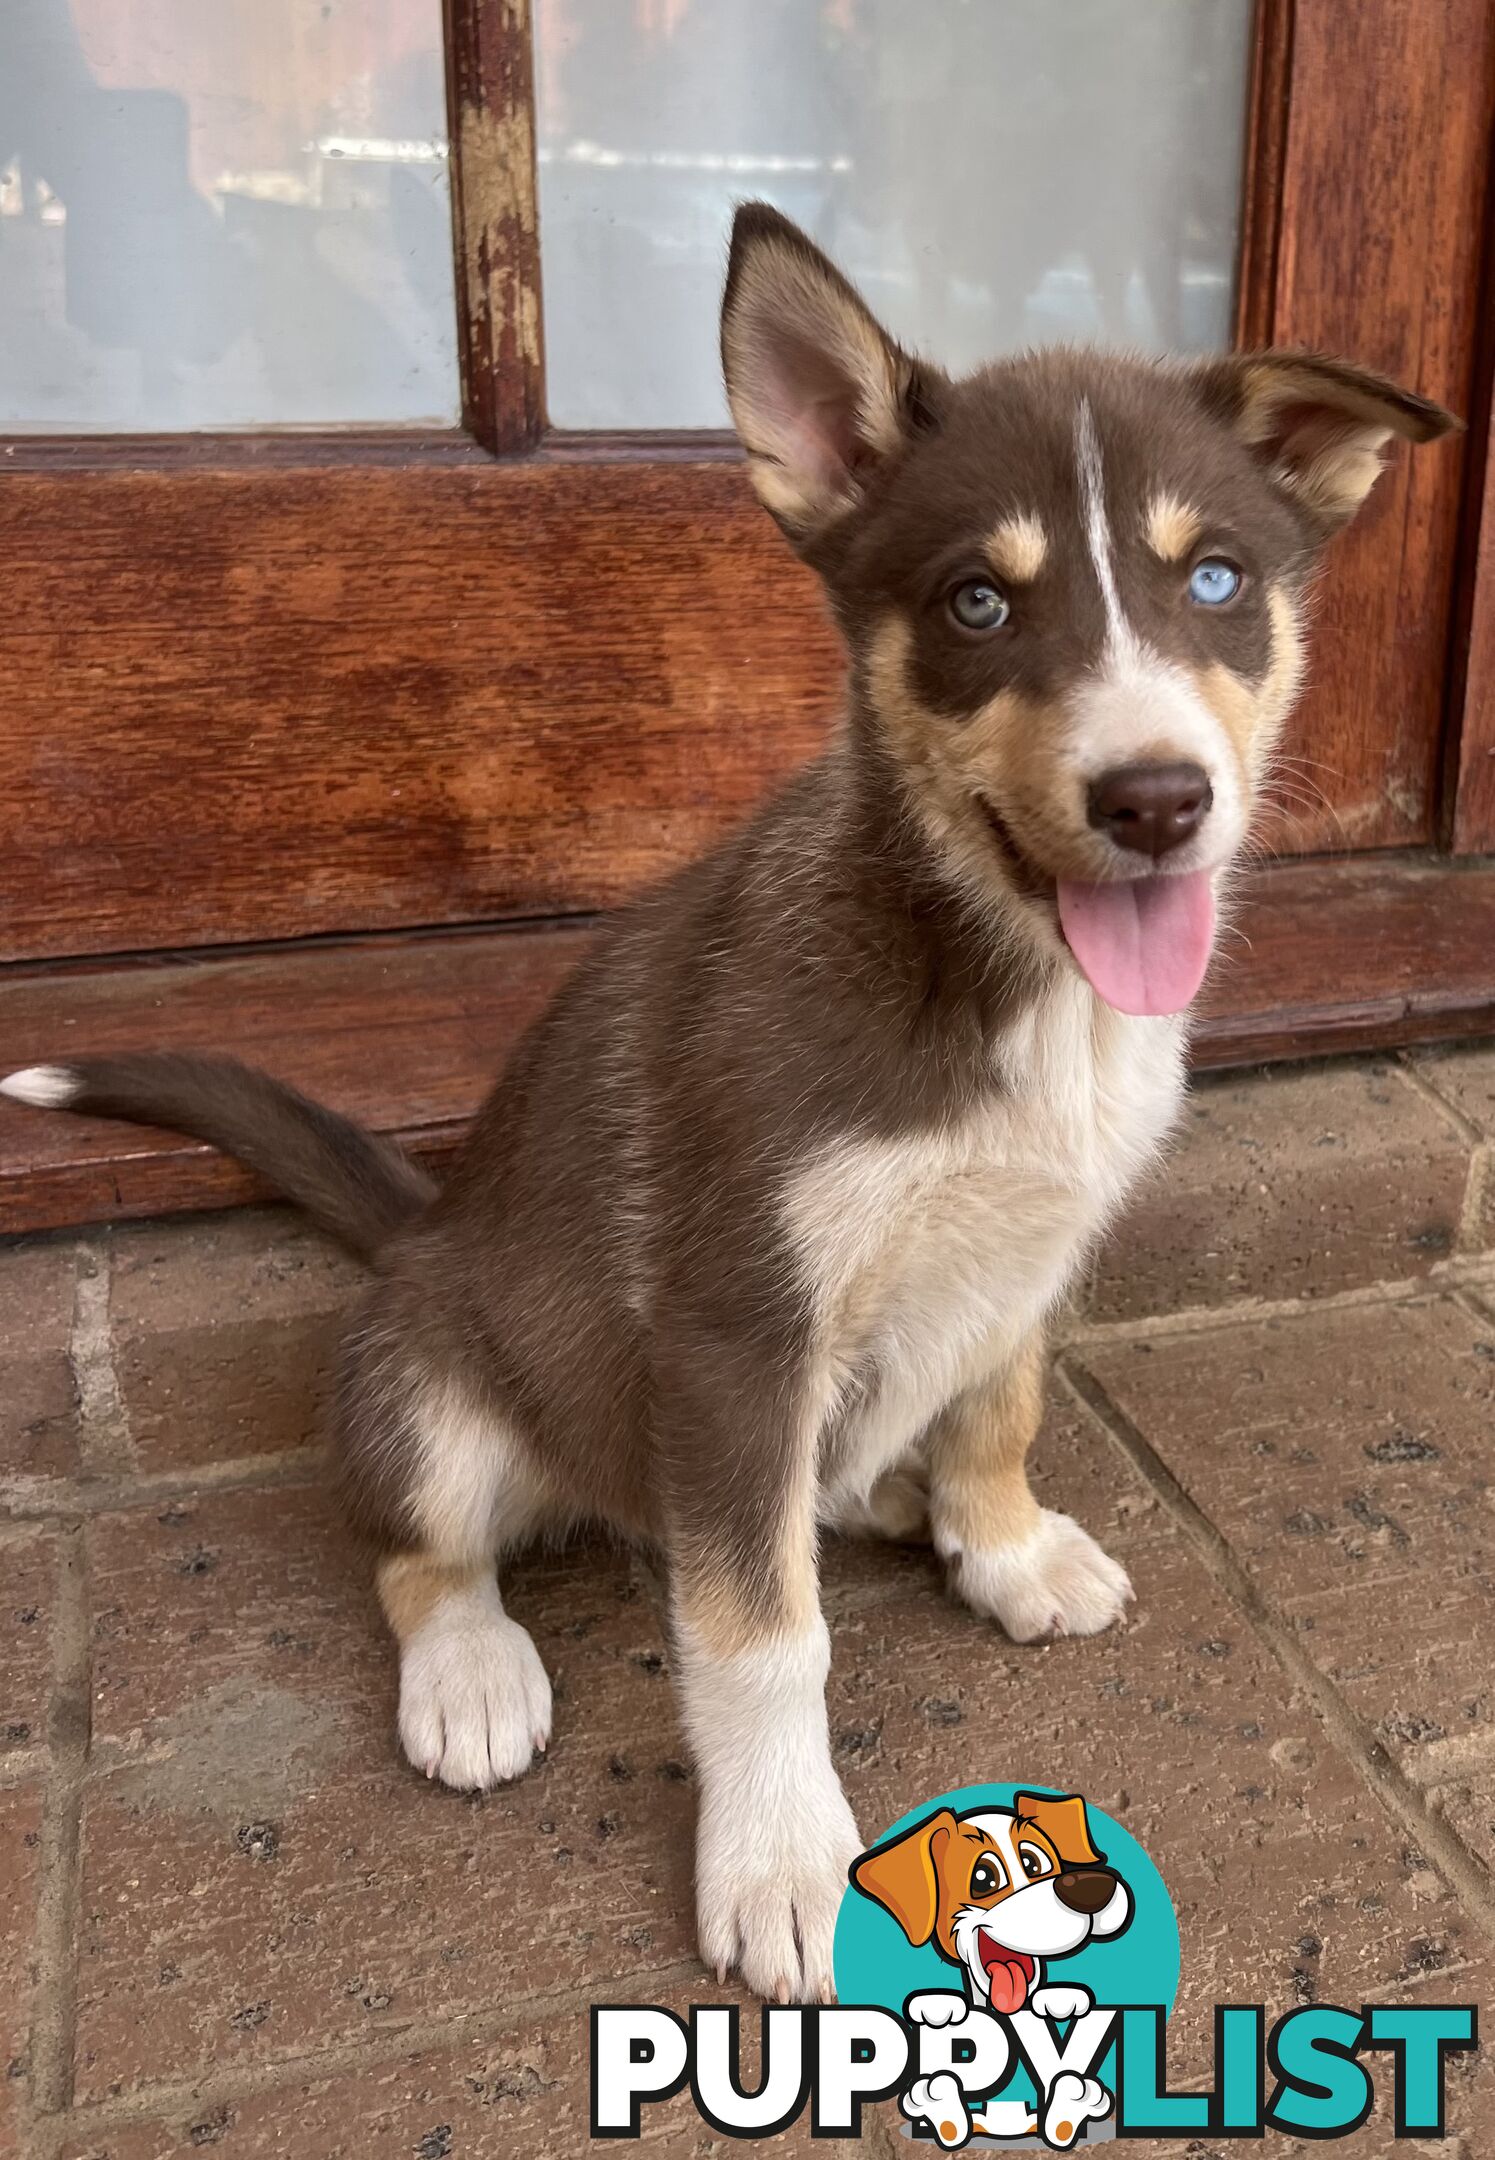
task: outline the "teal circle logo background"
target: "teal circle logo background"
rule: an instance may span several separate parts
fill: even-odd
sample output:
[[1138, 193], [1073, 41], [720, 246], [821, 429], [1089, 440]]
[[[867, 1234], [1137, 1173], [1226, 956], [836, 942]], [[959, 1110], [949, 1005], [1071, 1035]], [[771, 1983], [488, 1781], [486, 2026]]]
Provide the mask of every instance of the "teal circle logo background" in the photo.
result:
[[[1043, 1978], [1056, 1984], [1079, 1984], [1089, 1989], [1098, 2005], [1156, 2003], [1171, 2015], [1180, 1975], [1180, 1942], [1174, 1907], [1161, 1875], [1144, 1849], [1121, 1825], [1087, 1800], [1086, 1807], [1093, 1843], [1125, 1881], [1135, 1902], [1131, 1922], [1119, 1936], [1090, 1942], [1073, 1955], [1048, 1961]], [[843, 2004], [875, 2004], [901, 2015], [908, 1995], [921, 1990], [965, 1991], [963, 1969], [946, 1961], [932, 1944], [913, 1946], [888, 1911], [849, 1884], [838, 1914], [833, 1953], [836, 1994]], [[945, 1807], [958, 1815], [983, 1808], [1012, 1809], [1017, 1794], [1063, 1797], [1045, 1784], [1027, 1782], [971, 1785], [932, 1798], [899, 1818], [873, 1843], [880, 1846]]]

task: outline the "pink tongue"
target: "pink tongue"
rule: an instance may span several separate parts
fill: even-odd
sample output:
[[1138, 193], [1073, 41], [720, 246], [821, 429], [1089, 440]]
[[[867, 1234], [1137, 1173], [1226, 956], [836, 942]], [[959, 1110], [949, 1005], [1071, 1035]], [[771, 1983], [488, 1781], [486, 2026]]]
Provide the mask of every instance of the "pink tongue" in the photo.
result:
[[1010, 2015], [1022, 2008], [1027, 1996], [1027, 1981], [1025, 1973], [1018, 1964], [998, 1961], [987, 1965], [986, 1969], [989, 1986], [991, 2008], [998, 2013]]
[[1132, 1015], [1174, 1014], [1189, 1004], [1199, 988], [1210, 957], [1215, 921], [1213, 894], [1208, 871], [1179, 876], [1152, 876], [1129, 882], [1094, 884], [1058, 882], [1058, 907], [1063, 934], [1077, 962], [1094, 989], [1113, 1008]]

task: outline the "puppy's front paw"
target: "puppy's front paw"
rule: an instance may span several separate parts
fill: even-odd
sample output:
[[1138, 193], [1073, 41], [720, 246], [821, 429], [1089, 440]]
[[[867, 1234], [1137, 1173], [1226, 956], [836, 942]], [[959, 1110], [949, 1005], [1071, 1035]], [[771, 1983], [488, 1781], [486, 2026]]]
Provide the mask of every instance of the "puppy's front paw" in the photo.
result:
[[485, 1790], [520, 1776], [549, 1741], [552, 1706], [550, 1682], [529, 1634], [503, 1613], [496, 1595], [475, 1610], [468, 1600], [460, 1609], [438, 1609], [406, 1645], [401, 1659], [399, 1733], [406, 1756], [425, 1774], [461, 1791]]
[[1071, 1517], [1043, 1509], [1036, 1530], [1020, 1544], [961, 1551], [954, 1559], [952, 1573], [956, 1591], [974, 1610], [997, 1620], [1015, 1642], [1029, 1642], [1056, 1635], [1092, 1635], [1116, 1622], [1133, 1594], [1129, 1576]]
[[698, 1837], [697, 1890], [699, 1938], [702, 1958], [720, 1977], [735, 1969], [752, 1992], [777, 2002], [834, 2000], [832, 1942], [850, 1865], [860, 1850], [860, 1837], [840, 1787], [831, 1776], [827, 1789], [802, 1805], [777, 1804], [756, 1821], [747, 1795], [738, 1804], [714, 1805], [706, 1795]]

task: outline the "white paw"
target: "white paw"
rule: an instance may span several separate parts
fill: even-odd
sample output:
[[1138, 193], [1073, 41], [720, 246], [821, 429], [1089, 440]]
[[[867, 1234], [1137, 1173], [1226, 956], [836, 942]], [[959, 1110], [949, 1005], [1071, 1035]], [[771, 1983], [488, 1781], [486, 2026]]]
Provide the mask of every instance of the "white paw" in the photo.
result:
[[964, 2144], [971, 2134], [971, 2122], [960, 2084], [952, 2073], [942, 2072], [917, 2079], [900, 2098], [900, 2110], [912, 2121], [926, 2125], [941, 2145], [949, 2150]]
[[406, 1644], [401, 1660], [399, 1722], [400, 1741], [409, 1760], [427, 1775], [461, 1791], [484, 1790], [520, 1776], [550, 1738], [552, 1700], [549, 1680], [529, 1634], [503, 1612], [496, 1584], [445, 1599]]
[[998, 1620], [1013, 1641], [1028, 1642], [1055, 1635], [1093, 1635], [1117, 1621], [1134, 1592], [1128, 1574], [1069, 1516], [1043, 1509], [1037, 1530], [1021, 1544], [961, 1551], [954, 1559], [954, 1582], [960, 1597], [976, 1611]]
[[1043, 2121], [1043, 2133], [1046, 2141], [1057, 2149], [1068, 2150], [1089, 2121], [1105, 2118], [1111, 2111], [1111, 2096], [1096, 2079], [1068, 2071], [1058, 2074], [1046, 2097]]
[[1045, 2020], [1065, 2022], [1078, 2017], [1094, 2009], [1094, 1998], [1088, 1990], [1080, 1985], [1055, 1985], [1040, 1987], [1030, 1996], [1027, 2007]]
[[909, 1997], [904, 2012], [911, 2022], [933, 2028], [939, 2028], [963, 2021], [972, 2006], [964, 1995], [947, 1990], [918, 1993]]
[[753, 1821], [750, 1807], [714, 1804], [709, 1790], [703, 1797], [697, 1852], [697, 1900], [700, 1949], [704, 1961], [721, 1977], [735, 1968], [753, 1993], [777, 2002], [834, 2000], [832, 1942], [850, 1865], [862, 1847], [855, 1822], [832, 1772], [822, 1792], [800, 1796], [802, 1803], [775, 1801]]

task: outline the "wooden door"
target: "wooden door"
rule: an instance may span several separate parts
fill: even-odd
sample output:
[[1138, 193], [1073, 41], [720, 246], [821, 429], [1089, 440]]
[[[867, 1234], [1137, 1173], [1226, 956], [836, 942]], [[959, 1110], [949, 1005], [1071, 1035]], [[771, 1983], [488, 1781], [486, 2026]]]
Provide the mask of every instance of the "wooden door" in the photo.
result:
[[[836, 709], [839, 656], [815, 588], [753, 503], [730, 439], [708, 430], [577, 431], [548, 424], [545, 357], [546, 221], [538, 206], [534, 32], [527, 0], [448, 0], [445, 21], [461, 426], [358, 425], [220, 433], [13, 436], [0, 447], [0, 526], [6, 595], [0, 1032], [15, 1063], [77, 1044], [202, 1044], [248, 1055], [435, 1155], [450, 1146], [513, 1035], [575, 957], [590, 919], [710, 840], [821, 743]], [[1300, 760], [1273, 835], [1289, 860], [1257, 879], [1240, 951], [1217, 971], [1199, 1057], [1223, 1062], [1495, 1026], [1495, 876], [1467, 854], [1491, 843], [1489, 608], [1470, 607], [1472, 564], [1493, 545], [1473, 514], [1477, 459], [1455, 444], [1397, 465], [1324, 580], [1313, 682], [1289, 747]], [[1236, 335], [1350, 352], [1465, 413], [1485, 394], [1479, 293], [1495, 80], [1495, 20], [1484, 0], [1258, 1], [1251, 30]], [[188, 1142], [15, 1112], [0, 1110], [0, 1222], [11, 1228], [209, 1203], [247, 1193], [247, 1179]], [[688, 0], [641, 0], [630, 18], [669, 34]], [[827, 0], [826, 21], [851, 23], [872, 0]], [[579, 1], [534, 0], [549, 33]]]

